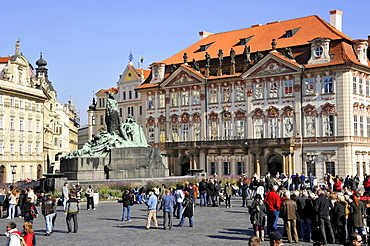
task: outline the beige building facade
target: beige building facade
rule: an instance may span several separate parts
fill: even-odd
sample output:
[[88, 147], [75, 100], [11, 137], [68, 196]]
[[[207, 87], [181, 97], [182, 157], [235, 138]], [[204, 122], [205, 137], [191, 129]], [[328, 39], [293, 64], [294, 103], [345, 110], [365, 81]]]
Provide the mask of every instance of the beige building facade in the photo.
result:
[[[61, 121], [66, 110], [62, 113], [57, 110], [59, 103], [56, 97], [56, 92], [48, 78], [46, 66], [46, 61], [41, 57], [36, 63], [39, 67], [35, 69], [20, 52], [20, 41], [16, 41], [15, 55], [0, 58], [0, 183], [13, 183], [17, 181], [30, 179], [35, 180], [43, 177], [43, 173], [47, 173], [55, 159], [55, 153], [61, 151], [60, 145], [56, 145], [55, 138], [62, 135], [59, 126], [64, 125]], [[65, 133], [69, 139], [69, 121], [67, 121], [67, 130]], [[70, 152], [68, 143], [67, 145], [68, 150], [61, 150], [65, 153]], [[77, 137], [77, 123], [74, 130]], [[77, 113], [73, 118], [78, 119]], [[77, 138], [75, 141], [77, 147]]]
[[216, 34], [200, 32], [201, 40], [164, 61], [151, 64], [151, 73], [142, 85], [135, 89], [141, 94], [146, 121], [144, 125], [148, 141], [152, 146], [161, 148], [162, 155], [166, 157], [171, 174], [182, 175], [195, 171], [203, 171], [209, 174], [227, 175], [256, 174], [262, 176], [269, 172], [274, 175], [282, 172], [290, 175], [294, 173], [312, 173], [321, 179], [326, 173], [343, 177], [357, 174], [361, 176], [370, 173], [370, 89], [369, 40], [352, 39], [341, 32], [341, 11], [335, 10], [330, 13], [333, 23], [328, 23], [316, 15], [286, 21], [257, 25], [244, 29]]

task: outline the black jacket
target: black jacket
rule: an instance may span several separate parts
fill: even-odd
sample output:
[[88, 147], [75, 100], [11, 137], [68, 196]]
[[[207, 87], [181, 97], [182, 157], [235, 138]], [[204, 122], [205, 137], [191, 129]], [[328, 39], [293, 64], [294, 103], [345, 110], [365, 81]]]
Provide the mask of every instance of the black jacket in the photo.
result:
[[339, 226], [347, 225], [346, 224], [346, 205], [347, 205], [344, 201], [340, 201], [335, 203], [333, 211], [334, 219], [334, 223]]
[[206, 182], [202, 181], [199, 183], [199, 191], [201, 195], [205, 195], [203, 194], [207, 193], [207, 186]]
[[330, 209], [333, 207], [331, 202], [329, 198], [323, 194], [321, 194], [317, 200], [316, 198], [315, 210], [320, 217], [329, 216]]
[[42, 210], [42, 214], [45, 216], [51, 214], [55, 213], [54, 212], [54, 209], [55, 203], [53, 199], [48, 199], [44, 201], [41, 206]]

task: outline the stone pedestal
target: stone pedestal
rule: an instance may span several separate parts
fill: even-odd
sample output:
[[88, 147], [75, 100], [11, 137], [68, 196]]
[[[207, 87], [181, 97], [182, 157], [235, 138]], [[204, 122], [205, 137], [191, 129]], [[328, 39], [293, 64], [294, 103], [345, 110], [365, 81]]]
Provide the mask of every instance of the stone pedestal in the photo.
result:
[[68, 180], [86, 180], [109, 179], [127, 179], [140, 178], [161, 177], [165, 177], [169, 176], [169, 172], [163, 163], [162, 158], [160, 154], [160, 150], [156, 148], [146, 147], [126, 147], [124, 148], [118, 148], [110, 150], [106, 157], [80, 157], [69, 159], [63, 159], [61, 163], [61, 172], [64, 173]]

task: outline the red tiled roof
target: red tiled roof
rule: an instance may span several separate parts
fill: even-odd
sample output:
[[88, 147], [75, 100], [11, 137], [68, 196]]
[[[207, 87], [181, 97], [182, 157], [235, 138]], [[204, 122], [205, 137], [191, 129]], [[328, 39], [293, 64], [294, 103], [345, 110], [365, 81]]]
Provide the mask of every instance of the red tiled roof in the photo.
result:
[[159, 86], [159, 84], [155, 84], [143, 83], [143, 84], [135, 88], [136, 89], [143, 89], [154, 88]]
[[102, 92], [107, 93], [111, 92], [115, 94], [119, 93], [118, 92], [118, 89], [114, 87], [108, 89], [106, 90], [102, 89], [98, 92]]
[[144, 69], [140, 69], [133, 67], [135, 66], [129, 65], [128, 66], [134, 70], [137, 74], [139, 76], [141, 76], [141, 71], [143, 71], [144, 79], [146, 79], [149, 75], [151, 71], [152, 70]]
[[[223, 50], [225, 56], [229, 56], [229, 52], [232, 47], [235, 51], [236, 55], [244, 53], [244, 45], [238, 45], [241, 39], [252, 37], [247, 45], [251, 47], [251, 53], [258, 51], [264, 51], [271, 50], [271, 43], [272, 39], [276, 39], [277, 45], [277, 49], [281, 48], [305, 45], [309, 44], [308, 42], [318, 37], [324, 37], [333, 40], [345, 39], [351, 41], [353, 40], [336, 29], [319, 17], [315, 15], [306, 17], [263, 25], [249, 28], [210, 35], [169, 58], [162, 62], [168, 65], [173, 64], [183, 63], [183, 54], [187, 52], [188, 60], [190, 61], [194, 59], [198, 61], [205, 59], [205, 52], [199, 52], [200, 47], [206, 45], [211, 44], [206, 51], [207, 51], [212, 58], [217, 58], [217, 56], [219, 49]], [[285, 37], [286, 31], [292, 30], [300, 28], [292, 37]]]
[[280, 59], [281, 59], [297, 67], [301, 67], [300, 64], [297, 63], [297, 62], [286, 57], [279, 52], [273, 51], [269, 52], [269, 54], [271, 54], [279, 58]]
[[353, 48], [351, 44], [344, 42], [336, 42], [332, 44], [331, 43], [330, 53], [328, 54], [332, 55], [333, 59], [329, 62], [324, 64], [306, 65], [306, 68], [311, 68], [323, 66], [336, 65], [348, 63], [352, 63], [361, 64], [357, 59], [357, 58], [353, 50]]
[[0, 57], [0, 63], [7, 63], [9, 61], [10, 57]]

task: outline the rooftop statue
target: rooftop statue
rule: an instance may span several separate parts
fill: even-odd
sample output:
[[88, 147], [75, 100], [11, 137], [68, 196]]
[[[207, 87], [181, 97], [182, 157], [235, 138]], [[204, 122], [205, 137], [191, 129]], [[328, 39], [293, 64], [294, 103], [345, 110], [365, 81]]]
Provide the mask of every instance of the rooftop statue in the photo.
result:
[[110, 149], [128, 147], [148, 147], [148, 145], [143, 131], [141, 126], [137, 124], [130, 114], [124, 123], [120, 123], [118, 104], [114, 97], [114, 93], [109, 93], [107, 97], [106, 119], [107, 131], [103, 131], [93, 136], [93, 138], [83, 145], [81, 149], [71, 152], [64, 157], [66, 159], [70, 159], [78, 157], [105, 157]]

